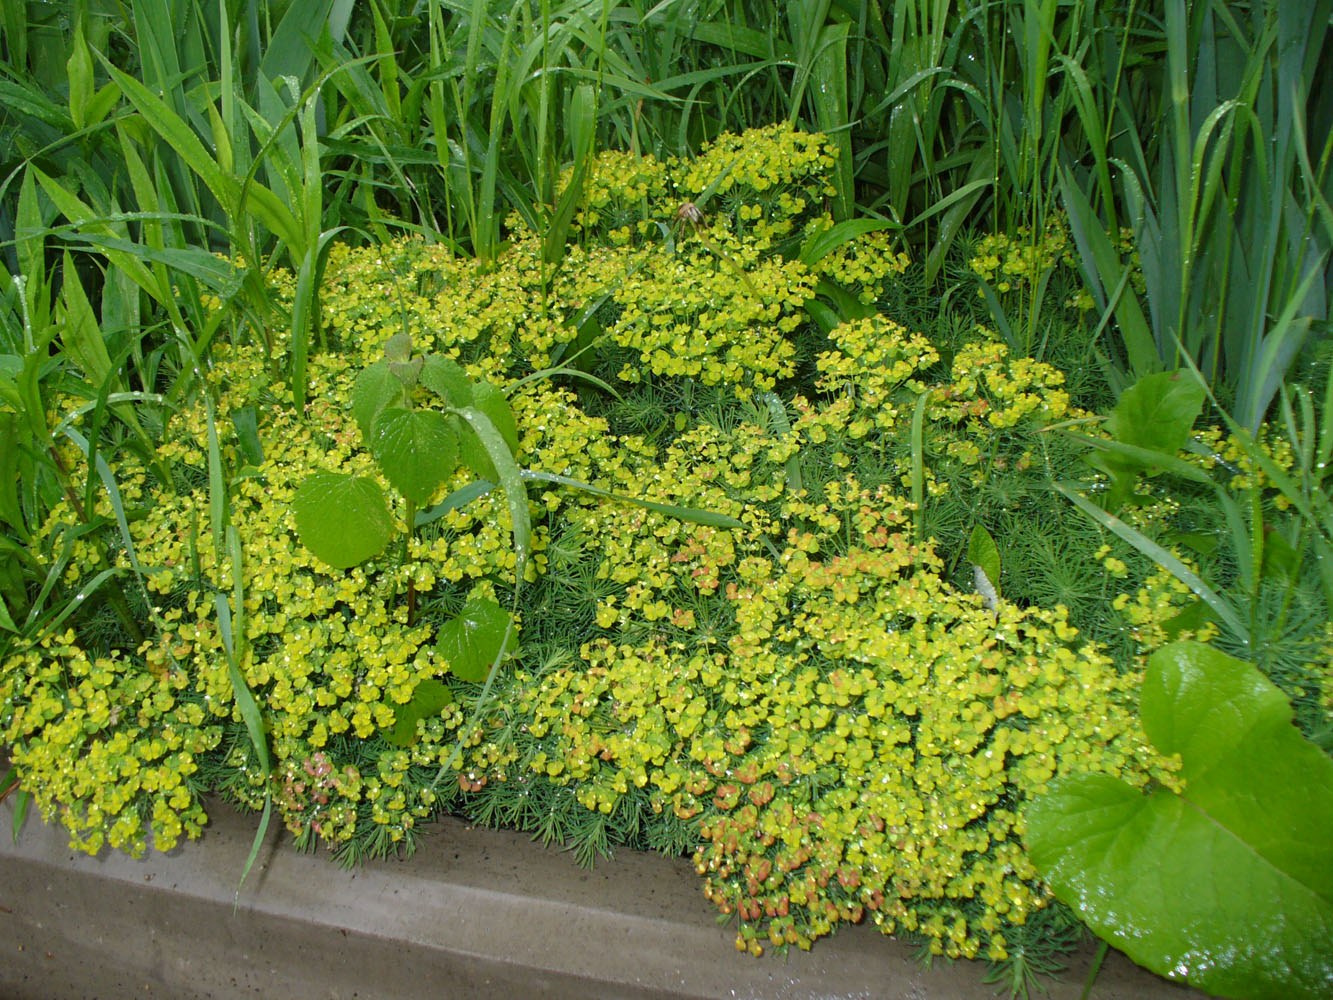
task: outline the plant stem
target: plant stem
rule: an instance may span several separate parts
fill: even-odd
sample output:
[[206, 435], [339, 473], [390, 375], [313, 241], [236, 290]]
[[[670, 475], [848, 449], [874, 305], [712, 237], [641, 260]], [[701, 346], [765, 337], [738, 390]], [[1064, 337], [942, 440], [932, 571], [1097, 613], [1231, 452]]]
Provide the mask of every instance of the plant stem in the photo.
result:
[[1079, 1000], [1089, 1000], [1091, 991], [1109, 950], [1108, 941], [1100, 940], [1098, 949], [1095, 954]]

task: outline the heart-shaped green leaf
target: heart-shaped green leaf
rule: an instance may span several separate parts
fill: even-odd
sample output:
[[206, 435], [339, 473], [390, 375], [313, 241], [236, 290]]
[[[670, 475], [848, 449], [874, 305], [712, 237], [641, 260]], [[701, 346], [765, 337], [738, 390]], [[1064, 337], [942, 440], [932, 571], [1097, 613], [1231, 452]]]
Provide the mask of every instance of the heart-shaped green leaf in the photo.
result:
[[460, 409], [472, 405], [472, 383], [466, 372], [455, 360], [436, 354], [426, 356], [419, 378], [420, 383], [438, 396], [449, 406]]
[[389, 407], [380, 413], [374, 424], [371, 439], [371, 450], [391, 484], [413, 503], [420, 505], [429, 502], [436, 491], [454, 471], [458, 464], [458, 437], [443, 414], [433, 411], [413, 411], [398, 407]]
[[410, 333], [404, 332], [393, 335], [384, 343], [384, 359], [391, 363], [404, 363], [410, 360], [412, 355], [412, 341]]
[[381, 361], [368, 366], [358, 374], [352, 390], [352, 413], [361, 432], [363, 442], [369, 442], [375, 420], [385, 408], [403, 405], [406, 401], [405, 387], [400, 379], [391, 371], [388, 362]]
[[1170, 462], [1187, 441], [1191, 428], [1202, 410], [1206, 394], [1200, 382], [1180, 372], [1160, 372], [1145, 376], [1123, 392], [1104, 425], [1119, 450], [1102, 450], [1089, 457], [1089, 463], [1106, 473], [1111, 483], [1106, 506], [1113, 510], [1133, 499], [1137, 476], [1142, 473], [1155, 474], [1162, 470], [1153, 455], [1161, 455], [1165, 463], [1178, 467], [1180, 463]]
[[408, 389], [416, 385], [423, 366], [424, 358], [412, 356], [412, 343], [410, 334], [404, 332], [391, 337], [386, 343], [384, 349], [385, 360], [389, 371]]
[[1059, 780], [1027, 809], [1027, 844], [1034, 863], [1060, 899], [1075, 908], [1094, 931], [1148, 969], [1223, 997], [1314, 998], [1333, 994], [1333, 761], [1293, 728], [1290, 703], [1256, 668], [1196, 642], [1179, 642], [1157, 651], [1150, 660], [1140, 706], [1145, 732], [1161, 751], [1180, 754], [1186, 787], [1181, 795], [1159, 787], [1148, 795], [1108, 775], [1086, 775]]
[[509, 631], [510, 615], [494, 601], [484, 598], [474, 598], [466, 603], [459, 615], [440, 628], [437, 640], [437, 650], [449, 663], [451, 672], [460, 679], [477, 683], [484, 681], [503, 650], [507, 652], [513, 647], [513, 634]]
[[433, 718], [454, 701], [453, 692], [442, 682], [432, 677], [418, 682], [410, 701], [405, 704], [396, 706], [394, 726], [383, 736], [391, 745], [406, 748], [418, 742], [417, 725], [418, 720]]
[[374, 556], [383, 550], [393, 532], [392, 520], [383, 491], [373, 479], [329, 472], [315, 472], [303, 482], [293, 497], [293, 509], [299, 539], [317, 558], [336, 569], [346, 569]]

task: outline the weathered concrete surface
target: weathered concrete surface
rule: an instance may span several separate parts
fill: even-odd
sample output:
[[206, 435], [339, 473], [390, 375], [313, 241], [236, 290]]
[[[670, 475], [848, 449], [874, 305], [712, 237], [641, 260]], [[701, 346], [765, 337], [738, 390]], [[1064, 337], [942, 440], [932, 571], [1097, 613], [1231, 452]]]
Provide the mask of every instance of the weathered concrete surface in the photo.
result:
[[[301, 855], [272, 835], [238, 899], [234, 894], [257, 821], [218, 805], [203, 841], [139, 861], [112, 854], [92, 858], [69, 851], [64, 834], [30, 819], [17, 845], [9, 837], [12, 804], [0, 805], [0, 999], [13, 1000], [72, 998], [375, 998], [687, 998], [859, 998], [889, 1000], [993, 1000], [996, 987], [982, 984], [983, 966], [967, 962], [922, 968], [907, 948], [864, 926], [818, 942], [812, 952], [756, 960], [734, 953], [731, 930], [718, 926], [688, 862], [626, 851], [590, 872], [519, 834], [474, 829], [454, 820], [435, 825], [415, 857], [344, 872], [323, 856]], [[1188, 1000], [1199, 995], [1146, 974], [1112, 954], [1093, 989], [1094, 1000]], [[1062, 981], [1049, 984], [1052, 1000], [1074, 1000], [1080, 993], [1089, 957], [1082, 954]]]

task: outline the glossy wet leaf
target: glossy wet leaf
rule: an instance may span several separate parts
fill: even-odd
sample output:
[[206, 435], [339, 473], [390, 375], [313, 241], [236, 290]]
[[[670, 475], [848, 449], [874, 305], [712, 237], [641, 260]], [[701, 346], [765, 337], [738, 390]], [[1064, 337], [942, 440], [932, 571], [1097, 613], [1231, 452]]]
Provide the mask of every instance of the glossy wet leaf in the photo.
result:
[[[518, 446], [517, 426], [509, 405], [501, 390], [487, 382], [478, 382], [472, 386], [472, 407], [486, 416], [499, 434], [510, 455], [514, 456]], [[461, 460], [465, 466], [472, 470], [481, 479], [496, 480], [497, 472], [487, 447], [478, 434], [465, 431], [460, 437]]]
[[437, 649], [450, 665], [451, 673], [463, 680], [476, 683], [484, 680], [499, 657], [509, 635], [508, 647], [513, 647], [512, 634], [508, 632], [510, 621], [510, 614], [493, 601], [485, 598], [475, 598], [466, 603], [459, 615], [440, 628], [437, 640]]
[[1176, 459], [1176, 453], [1187, 442], [1191, 428], [1201, 412], [1206, 394], [1201, 384], [1187, 373], [1163, 372], [1147, 375], [1123, 392], [1104, 426], [1118, 448], [1102, 450], [1090, 457], [1089, 463], [1105, 472], [1111, 481], [1107, 507], [1114, 510], [1132, 497], [1137, 476], [1141, 473], [1155, 474], [1164, 468], [1197, 480], [1203, 478], [1200, 471]]
[[854, 242], [866, 234], [891, 228], [895, 225], [887, 220], [870, 219], [853, 219], [838, 223], [825, 230], [814, 233], [803, 242], [799, 252], [799, 260], [804, 264], [811, 267], [830, 253], [846, 244]]
[[394, 726], [383, 736], [393, 746], [407, 748], [418, 741], [417, 724], [419, 720], [433, 718], [454, 701], [453, 693], [445, 684], [435, 678], [427, 678], [418, 683], [410, 701], [405, 704], [396, 706]]
[[372, 453], [391, 484], [413, 503], [420, 505], [429, 502], [437, 490], [456, 469], [459, 457], [458, 436], [443, 414], [433, 411], [414, 411], [391, 406], [381, 412], [374, 424], [370, 442]]
[[1224, 997], [1311, 998], [1333, 996], [1333, 770], [1333, 761], [1292, 727], [1292, 710], [1284, 695], [1252, 666], [1199, 643], [1181, 641], [1151, 656], [1140, 705], [1145, 732], [1161, 751], [1180, 754], [1186, 787], [1181, 795], [1160, 787], [1146, 794], [1108, 775], [1086, 775], [1059, 780], [1027, 809], [1027, 843], [1032, 860], [1059, 898], [1074, 908], [1095, 932], [1150, 970]]
[[472, 406], [456, 413], [485, 448], [486, 455], [495, 471], [495, 477], [504, 494], [512, 525], [515, 559], [515, 576], [522, 581], [531, 545], [531, 519], [523, 477], [514, 460], [508, 443], [486, 414]]
[[350, 568], [380, 553], [392, 535], [393, 527], [386, 499], [380, 486], [373, 479], [329, 472], [317, 472], [306, 479], [293, 497], [293, 508], [299, 540], [319, 559], [336, 569]]
[[402, 405], [406, 400], [404, 384], [391, 371], [387, 362], [379, 361], [365, 368], [357, 375], [352, 392], [352, 414], [360, 430], [363, 441], [369, 442], [374, 422], [381, 412], [390, 407]]

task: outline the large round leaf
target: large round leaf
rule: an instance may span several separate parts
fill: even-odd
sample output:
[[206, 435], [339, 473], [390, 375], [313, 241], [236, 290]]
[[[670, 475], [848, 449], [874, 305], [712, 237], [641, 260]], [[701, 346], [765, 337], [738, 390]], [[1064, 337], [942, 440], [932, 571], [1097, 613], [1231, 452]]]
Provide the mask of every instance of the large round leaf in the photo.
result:
[[494, 601], [484, 598], [475, 598], [467, 602], [459, 615], [440, 628], [437, 639], [437, 649], [448, 662], [452, 673], [461, 679], [472, 682], [483, 682], [500, 656], [508, 634], [512, 643], [512, 632], [509, 632], [510, 615]]
[[389, 482], [412, 502], [419, 505], [429, 502], [436, 491], [454, 471], [458, 463], [458, 444], [456, 432], [449, 425], [444, 415], [435, 411], [414, 411], [391, 406], [382, 412], [375, 421], [371, 439], [371, 450]]
[[1333, 763], [1292, 726], [1290, 705], [1280, 691], [1250, 665], [1201, 644], [1182, 642], [1163, 648], [1151, 657], [1140, 706], [1145, 732], [1161, 751], [1180, 754], [1186, 787], [1180, 796], [1162, 787], [1147, 795], [1108, 775], [1086, 775], [1059, 781], [1027, 810], [1027, 843], [1034, 863], [1060, 899], [1075, 908], [1094, 931], [1147, 968], [1215, 994], [1230, 997], [1312, 998], [1333, 996]]
[[374, 556], [383, 550], [393, 532], [392, 520], [383, 491], [373, 479], [329, 472], [318, 472], [305, 479], [293, 498], [293, 508], [299, 539], [318, 559], [337, 569], [346, 569]]

